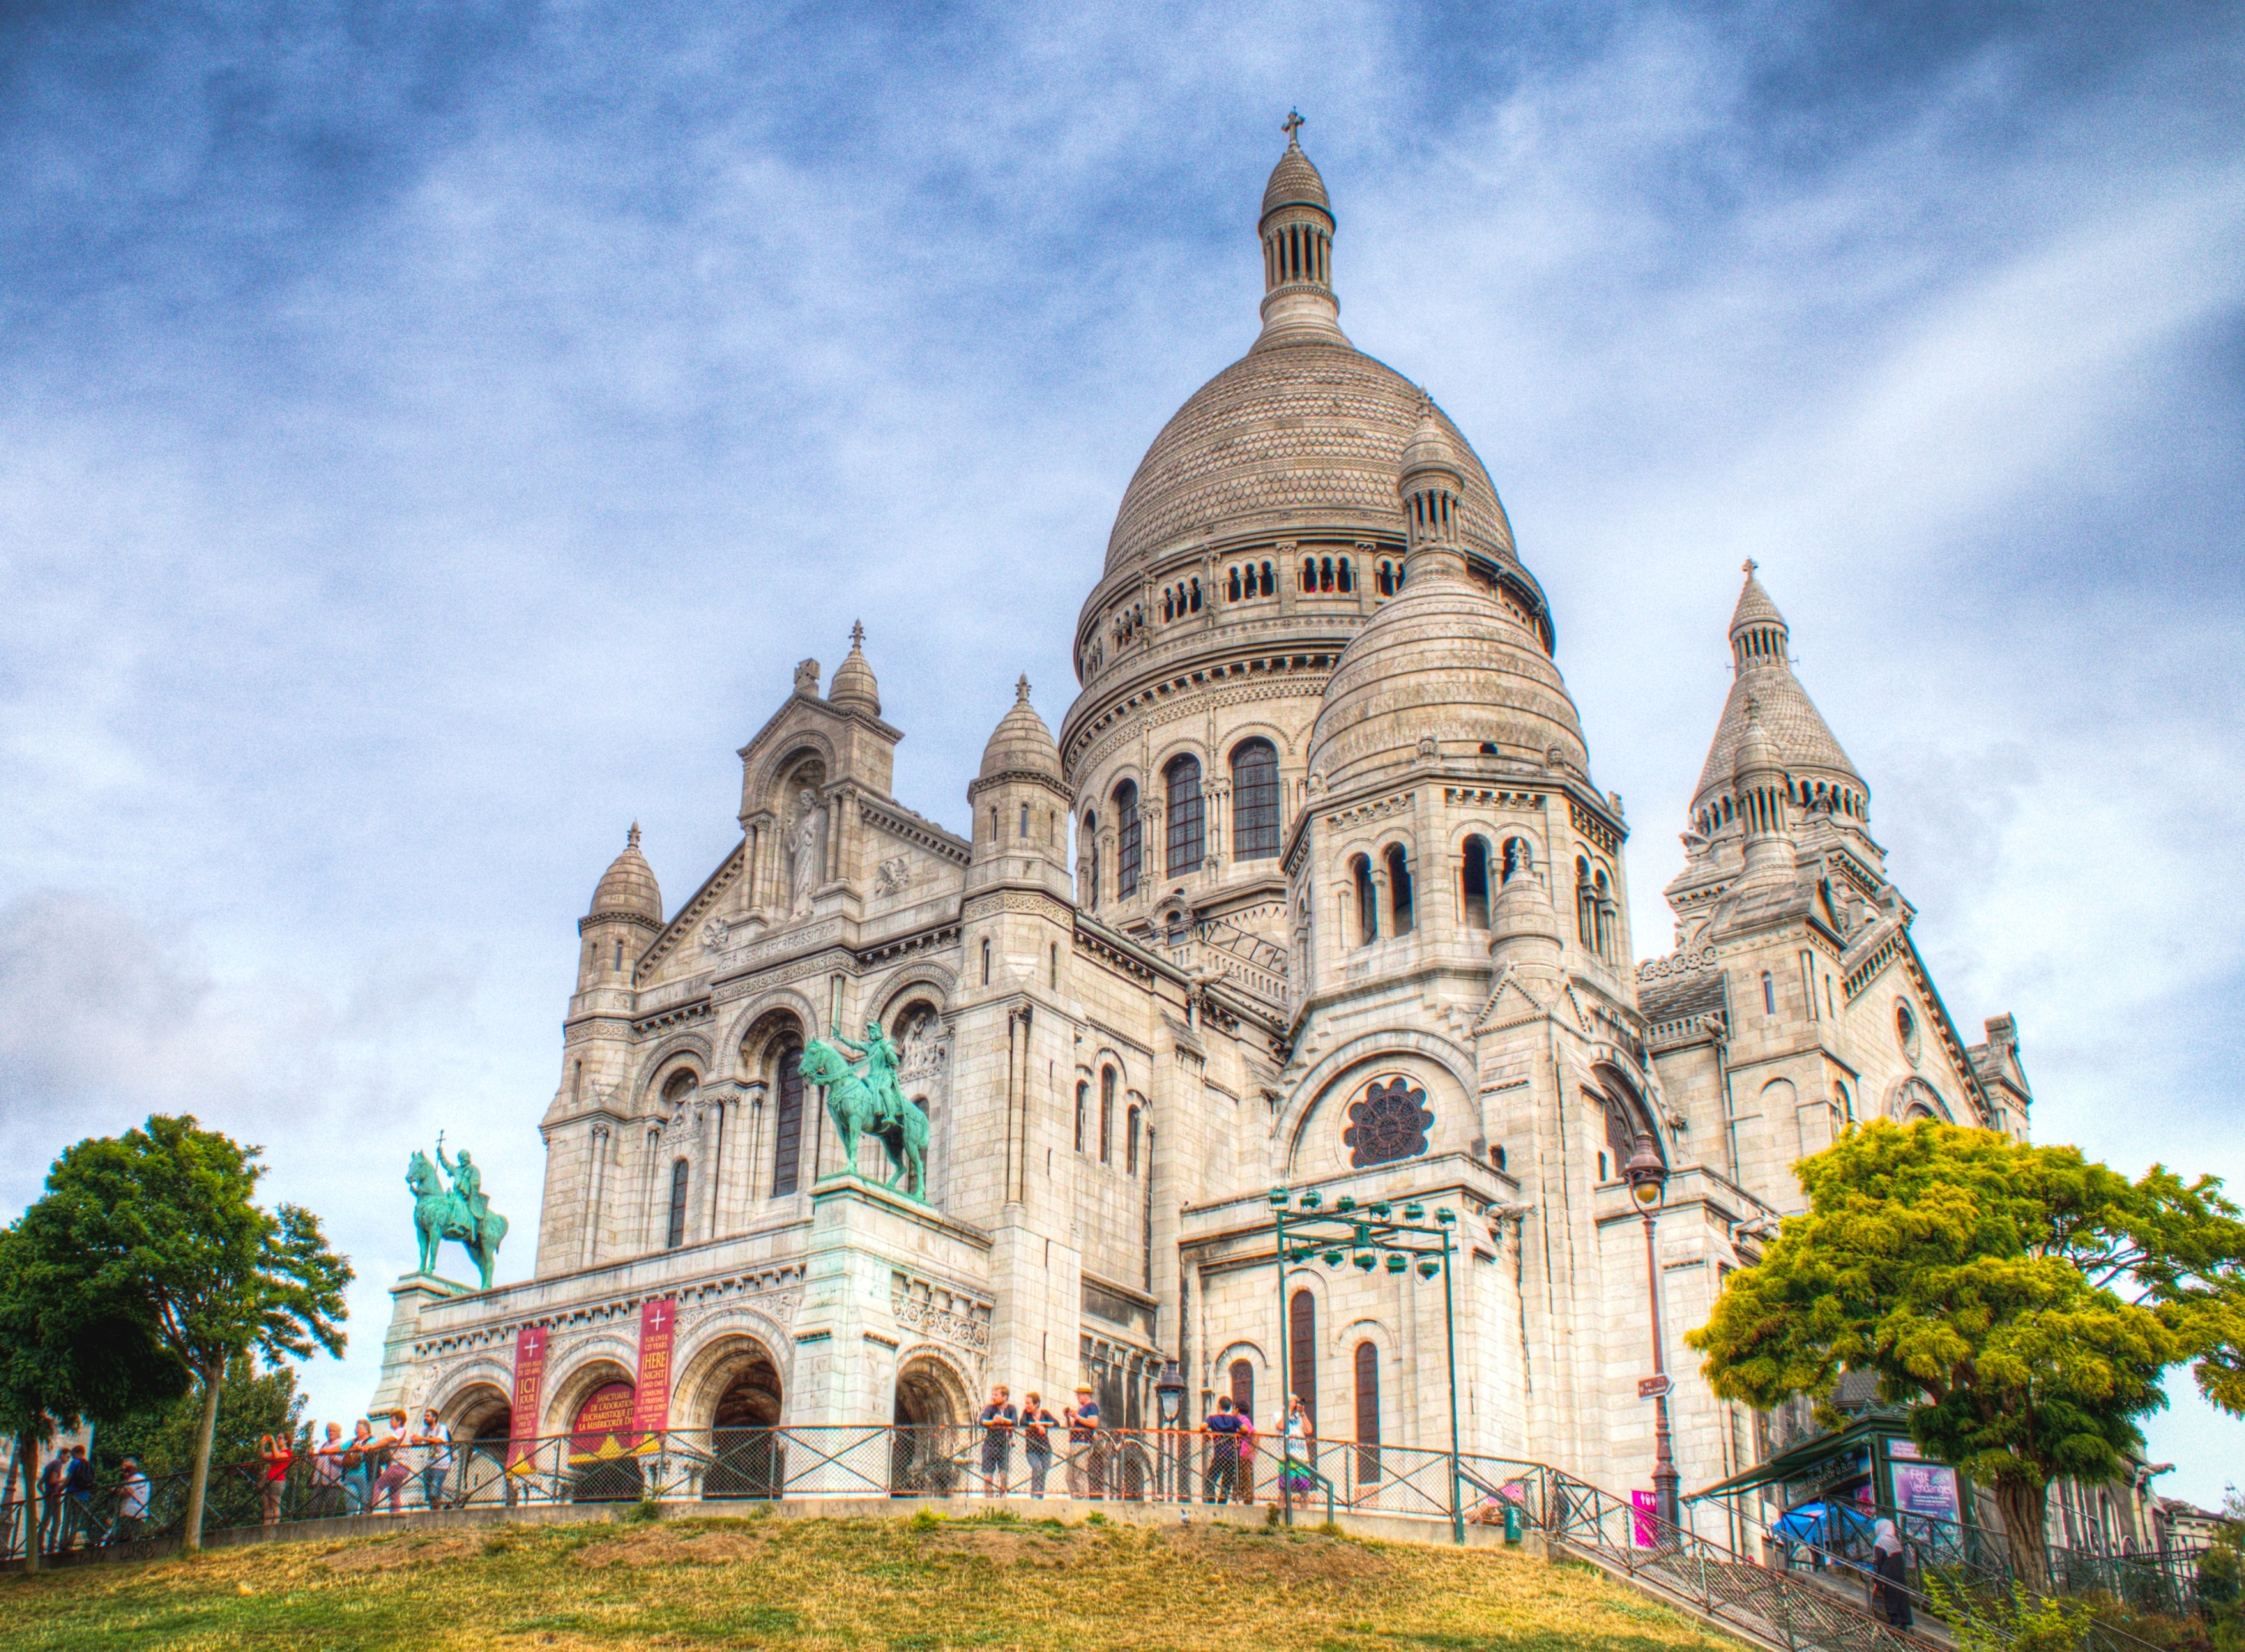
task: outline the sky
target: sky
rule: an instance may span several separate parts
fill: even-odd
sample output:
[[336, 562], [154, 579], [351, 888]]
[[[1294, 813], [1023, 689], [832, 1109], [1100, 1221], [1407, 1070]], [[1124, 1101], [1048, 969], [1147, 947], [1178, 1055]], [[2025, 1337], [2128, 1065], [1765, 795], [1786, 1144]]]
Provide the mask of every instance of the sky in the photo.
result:
[[[862, 619], [909, 806], [964, 830], [965, 785], [1021, 672], [1055, 726], [1073, 694], [1068, 641], [1130, 472], [1170, 411], [1252, 342], [1261, 279], [1253, 220], [1290, 106], [1335, 200], [1341, 320], [1357, 344], [1427, 386], [1476, 445], [1550, 599], [1599, 784], [1624, 795], [1636, 950], [1663, 953], [1688, 798], [1729, 682], [1725, 627], [1746, 556], [1790, 620], [1797, 671], [1861, 771], [1922, 948], [1960, 1026], [2017, 1014], [2041, 1139], [2245, 1186], [2245, 1120], [2225, 1080], [2245, 970], [2245, 735], [2237, 687], [2245, 471], [2245, 12], [2224, 4], [1265, 5], [770, 6], [236, 3], [14, 5], [0, 15], [0, 1214], [19, 1209], [68, 1141], [179, 1110], [266, 1148], [268, 1195], [312, 1205], [356, 1267], [349, 1357], [306, 1366], [315, 1415], [351, 1416], [374, 1385], [390, 1282], [415, 1261], [404, 1163], [414, 1147], [470, 1147], [513, 1229], [499, 1276], [527, 1276], [578, 916], [632, 821], [675, 907], [736, 841], [737, 760], [808, 654], [833, 668]], [[2181, 1392], [2149, 1432], [2164, 1491], [2209, 1504], [2245, 1473], [2245, 1428]]]

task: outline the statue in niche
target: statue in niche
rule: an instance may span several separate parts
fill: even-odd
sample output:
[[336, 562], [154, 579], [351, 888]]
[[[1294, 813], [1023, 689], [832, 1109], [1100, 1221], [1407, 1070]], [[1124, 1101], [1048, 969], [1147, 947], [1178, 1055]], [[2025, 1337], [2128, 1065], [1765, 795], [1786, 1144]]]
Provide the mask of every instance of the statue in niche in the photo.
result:
[[805, 787], [798, 795], [797, 816], [790, 833], [790, 917], [799, 919], [808, 917], [824, 867], [824, 841], [827, 814], [812, 789]]

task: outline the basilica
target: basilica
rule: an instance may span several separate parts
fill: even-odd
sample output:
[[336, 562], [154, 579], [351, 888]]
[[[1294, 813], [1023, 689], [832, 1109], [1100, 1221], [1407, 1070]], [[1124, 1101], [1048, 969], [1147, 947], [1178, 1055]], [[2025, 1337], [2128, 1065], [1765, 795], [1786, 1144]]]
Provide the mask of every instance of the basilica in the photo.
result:
[[[972, 835], [958, 836], [892, 795], [897, 741], [862, 631], [828, 679], [812, 659], [740, 750], [739, 841], [683, 899], [667, 902], [634, 828], [581, 918], [555, 1089], [538, 1121], [547, 1164], [530, 1279], [481, 1290], [421, 1272], [399, 1282], [377, 1405], [435, 1405], [463, 1439], [573, 1436], [618, 1416], [674, 1429], [967, 1421], [994, 1382], [1058, 1403], [1088, 1384], [1113, 1426], [1152, 1425], [1156, 1380], [1173, 1361], [1193, 1415], [1231, 1395], [1268, 1428], [1299, 1394], [1325, 1439], [1446, 1449], [1452, 1395], [1443, 1292], [1415, 1274], [1274, 1253], [1272, 1190], [1452, 1213], [1456, 1420], [1464, 1450], [1553, 1462], [1616, 1491], [1645, 1484], [1652, 1463], [1654, 1292], [1684, 1488], [1721, 1481], [1769, 1450], [1767, 1420], [1710, 1394], [1679, 1340], [1801, 1197], [1789, 1168], [1851, 1121], [1930, 1116], [2026, 1135], [2031, 1100], [2008, 1017], [1970, 1044], [1930, 979], [1874, 830], [1874, 796], [1793, 671], [1787, 620], [1749, 565], [1728, 634], [1736, 670], [1681, 830], [1688, 860], [1665, 893], [1676, 926], [1650, 958], [1631, 933], [1625, 815], [1601, 781], [1556, 655], [1557, 621], [1474, 448], [1426, 392], [1358, 348], [1340, 326], [1333, 203], [1292, 134], [1260, 202], [1261, 328], [1245, 355], [1190, 396], [1130, 478], [1073, 638], [1078, 689], [1054, 729], [1026, 681], [983, 685], [1002, 710], [966, 791]], [[922, 1163], [897, 1168], [873, 1137], [838, 1134], [833, 1047], [871, 1044], [919, 1116]], [[1653, 1265], [1624, 1169], [1647, 1140], [1665, 1171]]]

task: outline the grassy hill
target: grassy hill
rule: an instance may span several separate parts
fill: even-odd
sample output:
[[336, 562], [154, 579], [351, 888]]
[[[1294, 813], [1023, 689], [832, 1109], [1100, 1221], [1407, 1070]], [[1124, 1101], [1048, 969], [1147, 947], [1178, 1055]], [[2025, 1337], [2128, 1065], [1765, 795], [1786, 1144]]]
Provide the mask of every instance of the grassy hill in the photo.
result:
[[489, 1648], [747, 1648], [928, 1652], [946, 1649], [1129, 1649], [1258, 1652], [1737, 1652], [1736, 1647], [1579, 1567], [1544, 1565], [1509, 1553], [1390, 1545], [1295, 1531], [934, 1520], [701, 1520], [473, 1530], [216, 1551], [199, 1558], [0, 1579], [0, 1637], [11, 1652], [310, 1648], [330, 1651]]

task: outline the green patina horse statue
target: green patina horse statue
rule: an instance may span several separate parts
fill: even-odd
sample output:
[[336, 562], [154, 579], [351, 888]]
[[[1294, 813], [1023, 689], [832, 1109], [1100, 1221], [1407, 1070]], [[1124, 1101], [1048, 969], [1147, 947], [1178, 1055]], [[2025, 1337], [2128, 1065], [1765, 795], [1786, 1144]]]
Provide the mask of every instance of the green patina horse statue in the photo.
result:
[[478, 1214], [471, 1202], [457, 1191], [446, 1189], [440, 1174], [423, 1151], [414, 1150], [405, 1179], [416, 1195], [416, 1222], [420, 1249], [419, 1272], [435, 1273], [440, 1243], [447, 1238], [463, 1243], [478, 1266], [484, 1290], [491, 1289], [500, 1242], [509, 1229], [506, 1218], [486, 1207]]
[[857, 1155], [859, 1136], [869, 1134], [880, 1140], [895, 1170], [885, 1186], [893, 1190], [909, 1175], [906, 1196], [926, 1202], [926, 1151], [929, 1138], [928, 1120], [920, 1108], [892, 1090], [886, 1099], [878, 1093], [833, 1045], [815, 1037], [807, 1042], [800, 1060], [799, 1070], [805, 1080], [825, 1087], [828, 1109], [839, 1137], [847, 1144], [849, 1174], [858, 1175]]

